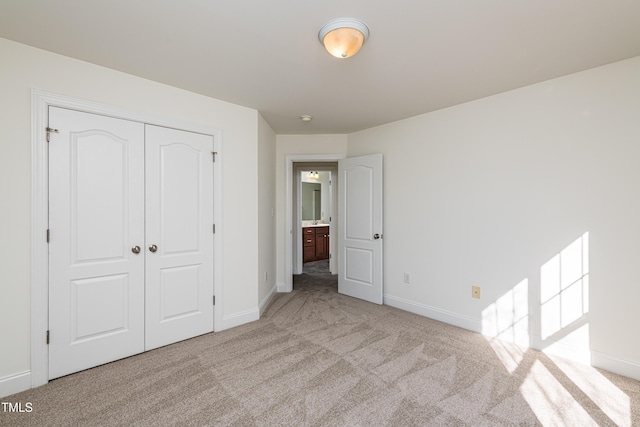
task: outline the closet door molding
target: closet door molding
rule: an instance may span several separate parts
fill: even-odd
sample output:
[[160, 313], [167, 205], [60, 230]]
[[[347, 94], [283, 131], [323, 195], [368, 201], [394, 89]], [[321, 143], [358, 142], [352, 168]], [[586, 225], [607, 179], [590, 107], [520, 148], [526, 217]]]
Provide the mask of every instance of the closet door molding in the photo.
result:
[[[153, 125], [183, 130], [213, 136], [215, 152], [222, 154], [221, 130], [215, 128], [152, 116], [40, 90], [34, 88], [31, 93], [31, 150], [32, 154], [31, 171], [31, 278], [31, 369], [29, 373], [31, 378], [31, 387], [36, 387], [47, 383], [49, 375], [48, 368], [49, 359], [46, 339], [48, 327], [49, 313], [48, 301], [49, 297], [48, 282], [49, 269], [47, 236], [48, 222], [48, 187], [49, 183], [47, 133], [49, 107], [59, 107]], [[222, 170], [221, 163], [218, 159], [214, 168], [214, 219], [216, 223], [213, 260], [214, 270], [214, 292], [216, 296], [216, 308], [214, 312], [214, 331], [221, 329], [224, 299], [222, 292], [222, 264], [221, 260], [223, 233], [221, 209], [222, 191]]]

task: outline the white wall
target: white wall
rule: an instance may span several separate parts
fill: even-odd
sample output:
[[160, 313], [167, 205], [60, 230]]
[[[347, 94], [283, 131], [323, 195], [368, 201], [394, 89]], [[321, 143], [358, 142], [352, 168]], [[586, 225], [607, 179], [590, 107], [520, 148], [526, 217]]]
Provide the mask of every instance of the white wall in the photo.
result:
[[277, 282], [279, 290], [285, 288], [285, 266], [286, 262], [285, 249], [285, 241], [290, 237], [290, 230], [286, 230], [285, 224], [286, 220], [285, 210], [286, 206], [286, 156], [291, 155], [319, 155], [330, 154], [345, 155], [347, 150], [347, 135], [339, 134], [330, 135], [277, 135], [276, 142], [276, 212], [277, 268]]
[[31, 139], [31, 89], [35, 88], [67, 96], [96, 102], [144, 114], [216, 128], [222, 130], [222, 147], [219, 164], [222, 168], [222, 212], [220, 236], [223, 240], [223, 293], [221, 297], [225, 324], [230, 325], [257, 316], [258, 287], [256, 281], [258, 274], [258, 222], [255, 215], [258, 210], [258, 174], [256, 166], [247, 170], [246, 165], [258, 165], [258, 115], [256, 111], [37, 49], [0, 38], [0, 94], [0, 114], [3, 130], [0, 136], [0, 305], [0, 380], [30, 370], [30, 295]]
[[259, 114], [258, 131], [258, 240], [259, 244], [258, 277], [259, 288], [258, 293], [260, 312], [267, 308], [269, 302], [276, 292], [276, 232], [275, 209], [276, 178], [275, 169], [276, 135], [265, 120]]
[[[640, 324], [640, 279], [638, 272], [640, 258], [640, 57], [635, 58], [349, 135], [348, 156], [384, 153], [384, 287], [385, 302], [478, 331], [483, 329], [483, 315], [505, 303], [507, 310], [497, 314], [503, 329], [516, 312], [506, 302], [516, 284], [526, 283], [528, 288], [521, 305], [529, 316], [524, 326], [533, 347], [547, 347], [581, 325], [590, 327], [590, 345], [594, 364], [640, 379], [640, 343], [634, 328]], [[541, 267], [588, 231], [590, 240], [590, 313], [545, 341], [540, 335], [540, 324], [550, 319], [540, 309], [541, 287]], [[482, 287], [481, 300], [471, 298], [471, 285]], [[412, 275], [412, 284], [404, 284], [404, 271]], [[566, 250], [562, 255], [567, 263], [570, 257]]]

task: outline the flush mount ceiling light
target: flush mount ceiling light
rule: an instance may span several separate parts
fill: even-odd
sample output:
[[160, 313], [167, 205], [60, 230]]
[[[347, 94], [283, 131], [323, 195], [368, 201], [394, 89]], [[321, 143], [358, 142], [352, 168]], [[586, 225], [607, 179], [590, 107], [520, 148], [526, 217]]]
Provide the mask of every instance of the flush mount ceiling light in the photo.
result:
[[369, 36], [369, 29], [362, 21], [352, 18], [339, 18], [328, 22], [321, 28], [318, 34], [319, 40], [330, 54], [338, 58], [347, 58], [356, 54], [360, 49]]
[[308, 115], [303, 115], [299, 117], [300, 119], [303, 123], [307, 123], [311, 122], [312, 118], [312, 116]]

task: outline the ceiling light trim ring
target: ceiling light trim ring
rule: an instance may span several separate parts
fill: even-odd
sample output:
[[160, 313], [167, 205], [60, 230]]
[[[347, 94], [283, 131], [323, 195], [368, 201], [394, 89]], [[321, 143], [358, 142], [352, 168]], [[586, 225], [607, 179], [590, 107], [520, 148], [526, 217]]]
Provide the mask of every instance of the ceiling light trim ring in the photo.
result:
[[369, 29], [365, 23], [357, 19], [353, 18], [338, 18], [328, 22], [322, 26], [318, 34], [319, 41], [323, 44], [325, 36], [330, 32], [336, 29], [343, 28], [352, 28], [357, 30], [361, 32], [364, 36], [365, 43], [369, 36]]

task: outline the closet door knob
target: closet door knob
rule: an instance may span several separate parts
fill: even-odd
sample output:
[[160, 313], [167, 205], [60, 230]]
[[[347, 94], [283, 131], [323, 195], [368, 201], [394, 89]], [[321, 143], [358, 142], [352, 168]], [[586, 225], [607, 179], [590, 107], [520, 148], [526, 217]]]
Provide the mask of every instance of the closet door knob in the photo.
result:
[[150, 246], [149, 249], [150, 252], [155, 253], [157, 251], [158, 247], [154, 244]]
[[138, 246], [136, 246], [131, 249], [134, 254], [139, 254], [141, 250], [142, 249]]

